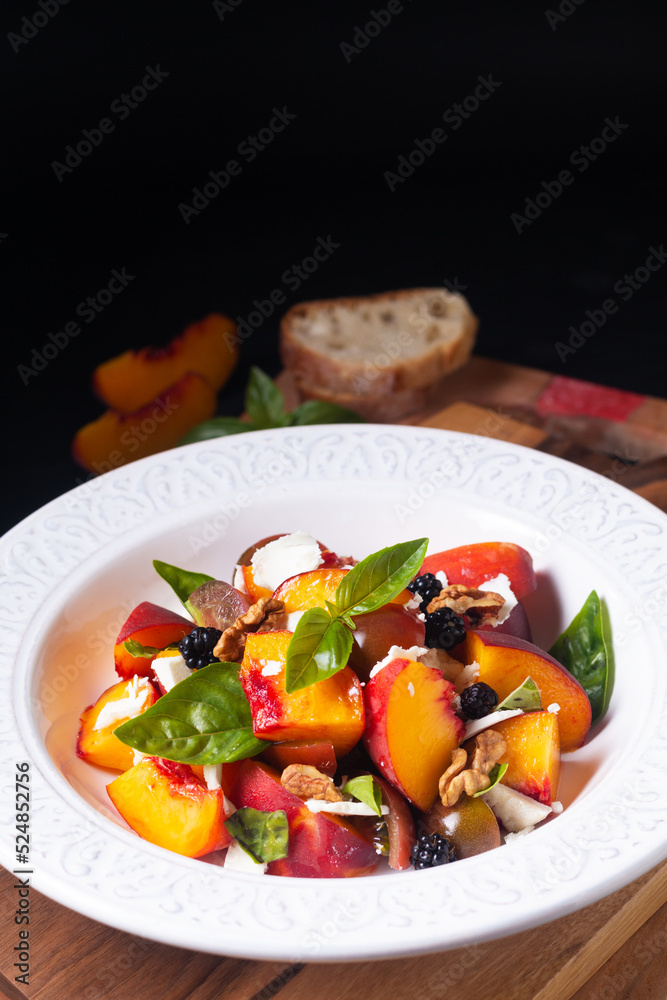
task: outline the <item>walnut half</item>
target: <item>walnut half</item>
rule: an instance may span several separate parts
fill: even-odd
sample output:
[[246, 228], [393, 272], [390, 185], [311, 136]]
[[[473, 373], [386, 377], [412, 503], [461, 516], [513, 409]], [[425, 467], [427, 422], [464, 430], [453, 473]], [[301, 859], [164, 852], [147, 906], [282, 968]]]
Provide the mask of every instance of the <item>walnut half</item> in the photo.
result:
[[311, 765], [297, 764], [291, 764], [282, 771], [281, 784], [285, 789], [303, 798], [310, 798], [332, 802], [342, 801], [343, 797], [340, 791], [334, 784], [333, 779], [319, 771]]
[[505, 597], [494, 592], [485, 591], [460, 585], [450, 585], [442, 589], [439, 595], [432, 599], [427, 608], [427, 612], [430, 613], [440, 608], [448, 607], [457, 615], [467, 615], [472, 619], [477, 622], [487, 618], [496, 617], [505, 603]]
[[282, 601], [272, 597], [263, 597], [249, 608], [245, 614], [237, 618], [233, 625], [224, 630], [213, 651], [214, 655], [223, 661], [239, 662], [242, 658], [245, 646], [246, 634], [255, 632], [261, 629], [265, 630], [279, 620], [284, 611], [284, 605]]
[[472, 795], [489, 787], [490, 783], [489, 773], [506, 751], [507, 744], [500, 734], [492, 730], [485, 730], [476, 737], [471, 758], [461, 746], [454, 751], [451, 764], [441, 777], [439, 783], [439, 792], [443, 806], [455, 806], [462, 794]]

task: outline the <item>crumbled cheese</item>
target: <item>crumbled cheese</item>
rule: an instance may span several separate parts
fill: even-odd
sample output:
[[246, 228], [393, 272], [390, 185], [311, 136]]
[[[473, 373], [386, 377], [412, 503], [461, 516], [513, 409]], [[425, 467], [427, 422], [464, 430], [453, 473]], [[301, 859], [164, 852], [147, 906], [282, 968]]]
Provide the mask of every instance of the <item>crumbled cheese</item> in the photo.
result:
[[[315, 813], [326, 812], [343, 815], [377, 816], [377, 813], [369, 806], [365, 803], [357, 801], [348, 801], [328, 802], [311, 798], [305, 800], [305, 804], [310, 811]], [[388, 806], [381, 806], [382, 814], [385, 815], [389, 812]]]
[[262, 676], [268, 677], [269, 676], [274, 676], [280, 673], [283, 669], [283, 665], [282, 661], [270, 660], [260, 661], [263, 664], [261, 672]]
[[417, 596], [412, 596], [408, 602], [403, 606], [408, 610], [416, 610], [421, 607], [421, 598], [415, 597]]
[[506, 844], [510, 843], [527, 835], [533, 832], [535, 828], [534, 826], [528, 826], [523, 829], [517, 832], [511, 833], [506, 833], [504, 840]]
[[509, 578], [504, 574], [500, 574], [492, 579], [485, 581], [479, 585], [478, 589], [493, 592], [498, 594], [505, 598], [505, 602], [495, 618], [489, 618], [485, 619], [485, 624], [490, 624], [494, 627], [505, 622], [518, 602], [511, 588], [511, 584]]
[[414, 697], [415, 691], [414, 686], [412, 682], [409, 682], [407, 688], [408, 692], [410, 693], [411, 697]]
[[551, 804], [552, 811], [556, 814], [562, 813], [564, 807], [560, 801], [553, 801]]
[[162, 689], [166, 692], [172, 689], [176, 684], [192, 675], [192, 671], [187, 666], [182, 656], [179, 652], [178, 654], [168, 657], [157, 657], [153, 662], [153, 669]]
[[504, 720], [524, 714], [523, 709], [511, 709], [507, 710], [502, 710], [491, 713], [479, 719], [475, 719], [468, 722], [466, 726], [465, 739], [468, 739], [476, 735], [480, 732]]
[[539, 802], [532, 798], [502, 784], [497, 784], [484, 794], [485, 801], [509, 833], [517, 833], [529, 827], [533, 827], [552, 813], [552, 807]]
[[228, 818], [237, 811], [237, 807], [231, 802], [223, 792], [223, 808], [225, 813], [225, 817]]
[[221, 787], [222, 768], [222, 764], [214, 764], [212, 765], [204, 765], [203, 770], [203, 775], [208, 789], [213, 790]]
[[141, 762], [148, 755], [134, 748], [133, 755], [133, 766], [135, 766]]
[[316, 569], [322, 564], [323, 558], [317, 541], [308, 532], [298, 531], [274, 540], [256, 551], [251, 560], [255, 584], [273, 591], [285, 580], [298, 574]]
[[247, 595], [247, 591], [245, 585], [245, 580], [242, 567], [236, 564], [233, 579], [233, 587], [244, 595]]
[[234, 840], [227, 850], [223, 867], [226, 869], [244, 873], [262, 874], [266, 873], [267, 863], [258, 863]]
[[284, 626], [285, 630], [294, 632], [297, 624], [300, 619], [306, 612], [302, 610], [290, 612], [286, 617]]
[[448, 581], [445, 573], [441, 570], [436, 572], [435, 576], [436, 580], [440, 583], [442, 588], [448, 587]]
[[458, 675], [456, 682], [457, 692], [460, 694], [464, 688], [469, 686], [477, 681], [480, 673], [480, 666], [475, 660], [472, 663], [465, 666]]
[[552, 703], [547, 707], [547, 711], [551, 713], [556, 714], [560, 711], [560, 705], [557, 703]]
[[413, 646], [407, 649], [396, 646], [392, 646], [386, 656], [373, 667], [370, 672], [369, 678], [373, 677], [392, 661], [398, 658], [404, 658], [413, 661], [418, 661], [419, 657], [427, 653], [428, 651], [427, 647]]
[[140, 714], [151, 692], [151, 685], [147, 678], [140, 678], [134, 674], [125, 697], [114, 701], [107, 702], [100, 710], [93, 728], [95, 731], [103, 729], [123, 720], [133, 718]]

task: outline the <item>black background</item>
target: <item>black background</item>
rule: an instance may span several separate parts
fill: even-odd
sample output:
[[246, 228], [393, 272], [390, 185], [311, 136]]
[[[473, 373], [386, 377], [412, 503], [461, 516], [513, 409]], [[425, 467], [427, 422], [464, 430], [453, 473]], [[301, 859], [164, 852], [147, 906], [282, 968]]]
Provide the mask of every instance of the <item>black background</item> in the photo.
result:
[[[0, 258], [5, 296], [6, 405], [3, 528], [88, 476], [68, 456], [73, 433], [104, 409], [89, 387], [95, 365], [126, 348], [165, 344], [189, 323], [215, 311], [242, 318], [278, 287], [288, 299], [245, 344], [241, 363], [220, 398], [220, 413], [238, 414], [250, 364], [278, 372], [277, 331], [280, 312], [304, 299], [449, 283], [462, 288], [480, 319], [477, 353], [665, 397], [662, 300], [666, 267], [623, 303], [612, 287], [667, 239], [663, 200], [664, 28], [656, 7], [590, 0], [560, 5], [409, 2], [356, 53], [340, 48], [364, 40], [358, 33], [387, 4], [317, 2], [267, 3], [251, 0], [178, 4], [70, 0], [25, 44], [10, 41], [41, 8], [36, 1], [3, 3], [6, 180], [0, 226]], [[76, 314], [77, 304], [107, 285], [113, 268], [135, 275], [127, 288], [25, 385], [18, 369]], [[240, 175], [187, 225], [178, 207], [233, 157], [244, 165]], [[599, 331], [563, 361], [555, 347], [610, 295], [620, 306]], [[576, 179], [519, 234], [510, 217], [568, 167]], [[438, 126], [449, 136], [406, 181], [390, 191], [385, 176]], [[107, 116], [116, 128], [60, 182], [52, 166]], [[282, 274], [311, 254], [318, 236], [341, 245], [296, 291], [285, 287]], [[297, 116], [251, 163], [238, 154], [239, 143], [268, 125], [276, 107]], [[607, 116], [628, 126], [583, 173], [567, 161], [574, 150], [600, 136]], [[124, 120], [110, 112], [111, 103], [140, 84], [149, 65], [169, 75]], [[442, 114], [473, 93], [481, 76], [500, 84], [455, 131]]]

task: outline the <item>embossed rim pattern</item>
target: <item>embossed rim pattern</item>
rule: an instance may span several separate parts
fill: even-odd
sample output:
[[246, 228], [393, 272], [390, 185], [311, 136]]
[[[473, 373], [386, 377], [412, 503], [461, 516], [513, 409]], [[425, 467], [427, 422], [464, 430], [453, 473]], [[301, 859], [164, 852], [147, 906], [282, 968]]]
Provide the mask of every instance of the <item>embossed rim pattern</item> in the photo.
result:
[[[664, 676], [667, 629], [662, 618], [642, 623], [641, 639], [655, 664], [643, 680], [648, 696], [642, 728], [609, 771], [556, 820], [522, 841], [436, 871], [390, 874], [359, 880], [308, 880], [245, 876], [169, 854], [116, 826], [81, 799], [53, 765], [37, 732], [31, 698], [35, 621], [47, 629], [73, 582], [99, 573], [111, 549], [163, 524], [173, 530], [195, 505], [213, 510], [249, 483], [276, 448], [285, 447], [291, 458], [273, 478], [274, 488], [298, 492], [323, 483], [363, 491], [380, 505], [383, 493], [402, 487], [406, 497], [429, 497], [428, 482], [442, 498], [481, 512], [492, 509], [547, 534], [556, 523], [564, 540], [606, 571], [618, 593], [627, 582], [637, 602], [651, 600], [667, 568], [667, 518], [655, 507], [608, 480], [553, 457], [486, 438], [421, 428], [366, 425], [300, 428], [262, 432], [196, 444], [136, 462], [74, 490], [31, 515], [2, 538], [3, 595], [0, 610], [2, 785], [5, 800], [13, 795], [14, 761], [31, 759], [35, 838], [32, 857], [34, 887], [74, 910], [125, 931], [181, 947], [251, 958], [322, 961], [380, 958], [451, 948], [509, 934], [556, 918], [599, 899], [647, 871], [667, 855], [667, 705]], [[15, 867], [12, 809], [2, 809], [0, 860], [10, 871]]]

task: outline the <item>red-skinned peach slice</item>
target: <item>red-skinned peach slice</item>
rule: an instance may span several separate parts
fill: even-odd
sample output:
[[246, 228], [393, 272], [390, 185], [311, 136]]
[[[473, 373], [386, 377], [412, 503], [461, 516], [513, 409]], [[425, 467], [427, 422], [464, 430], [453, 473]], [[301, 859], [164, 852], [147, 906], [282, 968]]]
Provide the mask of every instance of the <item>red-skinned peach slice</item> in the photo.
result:
[[492, 727], [506, 740], [507, 748], [499, 763], [508, 762], [508, 767], [501, 781], [510, 787], [547, 805], [557, 798], [560, 774], [560, 747], [558, 715], [545, 711], [532, 712], [503, 721]]
[[457, 691], [452, 683], [445, 680], [438, 669], [403, 658], [397, 658], [381, 669], [367, 684], [364, 690], [367, 722], [364, 738], [366, 749], [382, 775], [411, 802], [424, 812], [429, 810], [436, 798], [439, 778], [451, 762], [452, 752], [459, 744], [465, 732], [464, 723], [456, 716], [450, 704]]
[[106, 786], [107, 791], [115, 807], [131, 828], [143, 838], [154, 844], [188, 857], [200, 857], [228, 846], [232, 840], [224, 825], [226, 816], [222, 787], [211, 791], [193, 772], [189, 766], [154, 757], [147, 757]]
[[496, 691], [501, 701], [530, 676], [535, 682], [540, 690], [543, 706], [547, 707], [555, 702], [561, 707], [558, 716], [561, 751], [571, 751], [582, 745], [591, 726], [591, 707], [587, 696], [580, 684], [559, 662], [538, 647], [519, 638], [490, 631], [472, 631], [466, 635], [466, 663], [478, 662], [480, 671], [478, 680], [486, 683]]
[[115, 668], [120, 677], [127, 679], [134, 675], [143, 676], [151, 676], [154, 656], [134, 657], [124, 648], [123, 643], [128, 640], [133, 640], [145, 646], [161, 649], [178, 642], [194, 628], [193, 622], [174, 612], [149, 602], [142, 602], [133, 610], [120, 630], [114, 646], [114, 656]]
[[505, 574], [509, 578], [513, 592], [518, 599], [536, 590], [537, 582], [530, 554], [523, 548], [513, 543], [497, 542], [483, 542], [463, 546], [427, 556], [420, 571], [422, 573], [444, 571], [449, 584], [460, 584], [483, 589], [483, 583], [501, 574]]
[[72, 447], [73, 459], [90, 471], [100, 474], [135, 460], [175, 447], [192, 428], [212, 417], [216, 407], [216, 394], [204, 377], [195, 373], [189, 373], [139, 410], [123, 414], [110, 408], [94, 421], [85, 425], [76, 433]]
[[425, 623], [418, 618], [417, 611], [409, 610], [398, 604], [387, 604], [375, 611], [352, 618], [357, 628], [353, 633], [353, 646], [348, 664], [362, 681], [367, 681], [370, 672], [377, 663], [385, 658], [392, 646], [408, 649], [413, 646], [424, 646], [425, 630]]
[[404, 797], [387, 781], [375, 774], [374, 778], [382, 788], [382, 796], [383, 804], [388, 806], [389, 812], [384, 816], [387, 826], [389, 841], [389, 853], [388, 862], [390, 867], [395, 870], [404, 870], [410, 867], [411, 863], [410, 858], [411, 851], [416, 839], [415, 826], [411, 811]]
[[293, 633], [285, 631], [248, 634], [239, 676], [252, 712], [254, 735], [259, 738], [279, 742], [298, 739], [327, 740], [332, 743], [337, 759], [345, 755], [361, 738], [364, 728], [364, 704], [359, 680], [350, 668], [346, 667], [329, 678], [288, 694], [285, 687], [285, 666], [286, 652]]
[[423, 820], [423, 833], [438, 833], [448, 839], [454, 848], [458, 859], [470, 857], [483, 853], [501, 845], [499, 824], [492, 810], [483, 800], [483, 796], [477, 797], [463, 796], [455, 806], [450, 807], [444, 806], [439, 799]]
[[292, 764], [303, 764], [313, 766], [321, 772], [333, 777], [336, 771], [337, 765], [336, 757], [333, 745], [330, 741], [314, 740], [293, 740], [274, 744], [263, 751], [261, 757], [266, 763], [280, 771]]
[[377, 867], [379, 860], [373, 848], [352, 823], [340, 817], [323, 813], [311, 813], [301, 799], [281, 786], [278, 772], [258, 761], [246, 759], [231, 793], [231, 799], [238, 808], [249, 807], [265, 811], [285, 810], [289, 826], [289, 844], [286, 858], [269, 863], [266, 873], [280, 876], [329, 878], [354, 877], [369, 874]]
[[[93, 705], [84, 710], [80, 718], [80, 724], [77, 736], [77, 755], [91, 763], [121, 771], [129, 770], [134, 764], [134, 749], [123, 743], [115, 736], [113, 730], [132, 716], [125, 716], [100, 729], [94, 729], [100, 713], [105, 705], [123, 700], [131, 695], [133, 684], [132, 680], [125, 680], [113, 685], [104, 692]], [[145, 701], [141, 709], [141, 713], [157, 701], [158, 693], [151, 683], [147, 682]]]
[[238, 358], [238, 342], [235, 334], [236, 326], [232, 320], [222, 315], [213, 314], [186, 328], [182, 335], [163, 348], [146, 347], [138, 351], [130, 350], [99, 365], [93, 374], [93, 386], [100, 398], [110, 407], [122, 413], [130, 413], [144, 406], [189, 372], [197, 373], [206, 379], [214, 392], [218, 392], [233, 370]]

